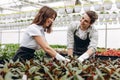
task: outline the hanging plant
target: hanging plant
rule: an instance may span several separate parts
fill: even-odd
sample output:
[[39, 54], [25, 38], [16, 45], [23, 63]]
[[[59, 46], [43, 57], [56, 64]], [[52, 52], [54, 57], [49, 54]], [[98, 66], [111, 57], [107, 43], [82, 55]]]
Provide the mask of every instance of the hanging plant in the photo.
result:
[[2, 18], [0, 19], [5, 20], [6, 18], [6, 16], [4, 15], [0, 17]]
[[75, 1], [74, 12], [76, 12], [77, 13], [81, 11], [81, 2], [78, 0]]
[[103, 5], [105, 10], [110, 10], [112, 7], [112, 1], [110, 0], [104, 0]]
[[104, 15], [105, 16], [103, 11], [99, 13], [99, 20], [100, 24], [103, 24], [104, 20], [103, 22], [104, 19]]
[[59, 7], [58, 11], [60, 14], [64, 14], [65, 12], [65, 8], [63, 7]]
[[116, 6], [119, 10], [120, 8], [120, 0], [116, 0], [115, 2], [116, 4]]
[[73, 6], [66, 6], [66, 13], [71, 14], [69, 13], [73, 13]]
[[110, 16], [109, 12], [107, 12], [104, 14], [105, 20], [109, 20]]
[[120, 17], [120, 10], [117, 16], [118, 16], [119, 19]]
[[111, 16], [112, 20], [116, 20], [117, 16], [117, 13], [116, 12], [112, 12]]
[[59, 9], [58, 8], [58, 7], [53, 7], [53, 8], [57, 13]]
[[102, 12], [104, 11], [100, 12], [99, 17], [99, 19], [104, 19], [104, 12]]
[[77, 14], [78, 13], [81, 11], [81, 5], [75, 5], [74, 10]]
[[118, 20], [120, 24], [120, 10], [118, 14]]
[[26, 18], [26, 12], [22, 12], [24, 13], [21, 13], [21, 17], [24, 18]]
[[31, 12], [28, 12], [26, 13], [28, 18], [32, 17], [31, 16]]
[[73, 0], [65, 0], [64, 2], [65, 6], [65, 10], [67, 14], [73, 13], [74, 12], [73, 7], [74, 9], [75, 1]]
[[36, 11], [31, 11], [31, 17], [34, 17], [36, 15]]
[[11, 19], [11, 14], [7, 14], [6, 16], [6, 20]]
[[89, 11], [91, 7], [91, 4], [90, 3], [87, 3], [83, 4], [83, 7], [84, 11]]
[[96, 11], [100, 11], [102, 8], [100, 3], [96, 2], [95, 1], [93, 6]]
[[112, 21], [115, 25], [117, 22], [116, 17], [117, 19], [117, 13], [116, 12], [112, 12], [111, 16], [112, 20]]

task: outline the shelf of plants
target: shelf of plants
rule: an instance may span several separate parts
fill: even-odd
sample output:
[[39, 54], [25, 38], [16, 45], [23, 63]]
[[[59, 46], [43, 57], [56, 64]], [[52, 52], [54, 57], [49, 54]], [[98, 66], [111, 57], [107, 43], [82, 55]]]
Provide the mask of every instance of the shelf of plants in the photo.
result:
[[98, 49], [98, 51], [96, 53], [96, 58], [99, 58], [103, 60], [109, 60], [107, 59], [115, 60], [120, 58], [120, 50], [118, 49], [119, 50], [113, 49], [106, 49], [108, 50], [104, 49], [100, 49], [102, 50]]

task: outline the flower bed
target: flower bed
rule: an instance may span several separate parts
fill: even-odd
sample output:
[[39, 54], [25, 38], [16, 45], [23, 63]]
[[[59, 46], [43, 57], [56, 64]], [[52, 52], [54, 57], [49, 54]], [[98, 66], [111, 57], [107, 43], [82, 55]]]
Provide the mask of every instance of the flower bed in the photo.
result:
[[42, 57], [42, 58], [35, 60], [25, 61], [27, 62], [22, 63], [18, 61], [14, 62], [10, 61], [5, 63], [4, 65], [0, 65], [0, 80], [18, 80], [22, 79], [23, 75], [25, 76], [26, 75], [27, 80], [60, 80], [119, 80], [120, 78], [120, 61], [119, 59], [115, 60], [103, 60], [96, 58], [92, 58], [83, 62], [84, 63], [77, 62], [75, 58], [71, 58], [71, 60], [70, 62], [66, 62], [58, 61], [54, 59]]
[[[3, 54], [5, 54], [0, 58], [4, 61], [4, 63], [0, 64], [0, 80], [20, 80], [24, 77], [22, 76], [26, 76], [27, 80], [119, 80], [120, 78], [120, 58], [119, 54], [120, 50], [112, 49], [107, 49], [107, 50], [103, 48], [98, 48], [96, 55], [100, 57], [93, 57], [87, 60], [86, 60], [82, 63], [78, 62], [76, 58], [77, 57], [70, 58], [72, 57], [64, 56], [71, 60], [70, 62], [66, 62], [58, 61], [54, 59], [50, 58], [44, 56], [44, 52], [42, 51], [40, 51], [36, 52], [37, 58], [33, 60], [27, 61], [22, 63], [18, 60], [19, 61], [13, 62], [10, 58], [11, 58], [11, 54], [10, 54], [12, 50], [17, 51], [13, 48], [17, 48], [15, 47], [12, 48], [6, 47], [3, 49], [1, 49]], [[65, 46], [62, 47], [64, 49], [57, 49], [61, 46], [58, 47], [58, 45], [56, 49], [56, 46], [55, 48], [59, 53], [63, 53], [67, 54], [67, 51]], [[7, 59], [7, 61], [5, 61], [3, 60]], [[9, 54], [9, 58], [6, 57], [8, 57]], [[12, 53], [13, 55], [13, 52]]]
[[105, 50], [106, 49], [102, 49], [96, 52], [96, 58], [99, 58], [103, 60], [110, 59], [114, 60], [120, 58], [120, 50], [113, 49], [109, 49]]

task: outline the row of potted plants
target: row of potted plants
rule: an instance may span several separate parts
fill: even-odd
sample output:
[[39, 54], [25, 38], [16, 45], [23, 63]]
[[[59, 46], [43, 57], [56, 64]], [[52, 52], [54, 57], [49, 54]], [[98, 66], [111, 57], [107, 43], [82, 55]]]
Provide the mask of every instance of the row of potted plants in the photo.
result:
[[[11, 59], [19, 47], [19, 44], [7, 44], [5, 45], [0, 45], [0, 53], [1, 51], [0, 55], [0, 59]], [[99, 48], [98, 46], [97, 50], [96, 55], [101, 55], [105, 56], [106, 54], [106, 56], [108, 55], [111, 56], [109, 55], [114, 56], [112, 55], [120, 57], [120, 49], [107, 49], [107, 50], [104, 48]], [[58, 52], [62, 54], [67, 54], [67, 50], [65, 45], [51, 45], [51, 47], [52, 47]], [[36, 51], [36, 53], [39, 57], [39, 55], [43, 55], [44, 53], [45, 52], [41, 50], [37, 50], [39, 51]], [[43, 54], [40, 54], [41, 53]]]
[[[84, 11], [86, 11], [90, 10], [90, 9], [92, 6], [93, 4], [94, 10], [99, 11], [104, 10], [102, 9], [106, 10], [110, 10], [112, 7], [113, 2], [110, 0], [103, 0], [103, 1], [102, 5], [99, 1], [98, 3], [97, 1], [92, 3], [92, 4], [88, 2], [81, 4], [81, 3], [76, 5], [72, 4], [68, 6], [63, 7], [65, 6], [63, 6], [58, 8], [58, 11], [60, 14], [69, 13], [67, 14], [75, 12], [77, 13], [80, 12], [83, 7]], [[115, 3], [117, 8], [120, 9], [120, 0], [116, 0]]]
[[43, 57], [39, 58], [41, 59], [32, 60], [23, 62], [18, 61], [14, 62], [12, 60], [8, 61], [7, 60], [3, 66], [1, 63], [0, 68], [0, 80], [119, 80], [120, 78], [120, 61], [119, 59], [115, 60], [102, 60], [94, 58], [92, 59], [87, 60], [82, 63], [75, 61], [75, 58], [71, 58], [71, 61], [66, 63], [67, 62], [63, 62], [47, 58]]
[[[119, 80], [120, 78], [120, 60], [119, 58], [114, 60], [109, 59], [105, 60], [103, 60], [99, 58], [91, 57], [90, 59], [86, 60], [82, 63], [81, 63], [77, 61], [76, 60], [77, 57], [66, 57], [68, 58], [72, 61], [68, 62], [57, 61], [56, 59], [49, 58], [44, 56], [44, 52], [40, 51], [42, 52], [37, 52], [37, 58], [36, 58], [33, 60], [22, 62], [21, 63], [18, 59], [16, 62], [13, 62], [10, 58], [7, 60], [2, 64], [0, 64], [0, 80]], [[12, 44], [8, 45], [1, 45], [1, 50], [5, 50], [6, 51], [7, 49], [10, 51], [5, 53], [9, 54], [13, 49], [18, 49], [16, 48], [20, 46], [15, 44]], [[54, 45], [56, 46], [50, 45], [54, 48], [61, 48], [65, 49], [66, 47], [67, 46], [61, 45]], [[98, 48], [98, 51], [104, 52], [105, 50], [105, 48]], [[110, 50], [112, 49], [107, 49]], [[3, 59], [5, 59], [4, 57]], [[10, 48], [12, 49], [9, 49]]]
[[[8, 28], [8, 27], [12, 28], [16, 27], [15, 28], [21, 27], [20, 28], [26, 27], [25, 26], [30, 24], [32, 22], [33, 18], [31, 17], [23, 19], [25, 18], [22, 18], [22, 16], [18, 18], [20, 18], [21, 19], [17, 20], [10, 18], [9, 19], [5, 18], [5, 20], [1, 20], [0, 25], [0, 27], [4, 29], [4, 28]], [[81, 15], [79, 14], [73, 14], [69, 15], [65, 15], [57, 16], [56, 20], [53, 25], [53, 26], [57, 26], [55, 25], [60, 26], [62, 26], [60, 27], [67, 25], [65, 26], [69, 26], [69, 23], [73, 21], [79, 21], [81, 17]], [[99, 16], [98, 21], [98, 22], [102, 23], [100, 22], [112, 22], [116, 21], [117, 22], [118, 21], [119, 23], [120, 17], [120, 12], [118, 13], [114, 11], [112, 12], [108, 12], [102, 11], [104, 12], [101, 12], [97, 15]], [[3, 19], [2, 17], [1, 19]]]
[[[69, 13], [74, 13], [72, 12], [79, 13], [81, 10], [82, 7], [85, 11], [90, 10], [91, 5], [93, 5], [93, 6], [96, 11], [101, 11], [103, 6], [105, 9], [106, 10], [110, 10], [112, 7], [112, 1], [108, 0], [103, 0], [103, 4], [100, 4], [100, 2], [93, 2], [93, 4], [89, 3], [85, 3], [81, 4], [82, 3], [77, 3], [74, 5], [70, 4], [72, 5], [65, 6], [53, 7], [53, 8], [61, 14], [66, 12]], [[5, 19], [9, 19], [16, 18], [14, 19], [18, 18], [22, 17], [20, 18], [33, 17], [35, 15], [37, 10], [33, 10], [35, 11], [23, 12], [12, 14], [5, 14], [7, 15], [0, 14], [0, 19], [4, 20]], [[120, 8], [120, 0], [116, 0], [116, 2], [115, 2], [117, 7], [118, 7], [119, 10]]]
[[[85, 62], [81, 63], [77, 61], [76, 60], [77, 57], [76, 56], [72, 58], [72, 57], [65, 56], [71, 60], [70, 62], [66, 62], [58, 61], [55, 59], [50, 58], [45, 56], [45, 55], [44, 51], [38, 51], [36, 52], [37, 58], [36, 58], [33, 60], [22, 62], [21, 62], [18, 60], [15, 62], [12, 61], [10, 56], [13, 56], [16, 50], [18, 49], [19, 45], [17, 44], [0, 44], [0, 60], [1, 58], [5, 60], [4, 63], [0, 63], [0, 80], [119, 80], [120, 78], [120, 59], [118, 58], [113, 60], [109, 59], [103, 60], [99, 58], [94, 57], [84, 61]], [[58, 51], [61, 51], [61, 53], [65, 53], [66, 51], [66, 46], [64, 45], [52, 45], [50, 46], [54, 48]], [[106, 51], [106, 49], [104, 48], [98, 48], [97, 52], [99, 52], [99, 54]], [[119, 50], [113, 49], [108, 49], [108, 52], [106, 53], [111, 52], [112, 54], [115, 52]], [[2, 56], [3, 55], [5, 56]]]

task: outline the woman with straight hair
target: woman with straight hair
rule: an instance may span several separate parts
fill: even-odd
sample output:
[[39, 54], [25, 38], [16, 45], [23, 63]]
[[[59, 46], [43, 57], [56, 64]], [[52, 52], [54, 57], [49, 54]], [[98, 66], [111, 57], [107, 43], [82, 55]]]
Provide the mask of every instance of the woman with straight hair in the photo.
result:
[[39, 49], [42, 49], [48, 54], [52, 57], [58, 59], [56, 60], [69, 61], [69, 59], [67, 59], [58, 53], [52, 48], [49, 45], [46, 40], [45, 36], [45, 32], [50, 33], [51, 33], [52, 29], [52, 24], [57, 16], [57, 15], [56, 11], [49, 7], [45, 6], [43, 6], [39, 11], [33, 20], [32, 24], [29, 26], [27, 28], [25, 32], [22, 40], [20, 44], [20, 47], [13, 58], [13, 61], [17, 61], [15, 60], [20, 59], [22, 61], [33, 59], [35, 55], [34, 52]]

